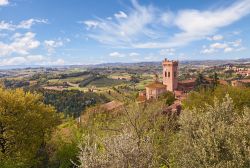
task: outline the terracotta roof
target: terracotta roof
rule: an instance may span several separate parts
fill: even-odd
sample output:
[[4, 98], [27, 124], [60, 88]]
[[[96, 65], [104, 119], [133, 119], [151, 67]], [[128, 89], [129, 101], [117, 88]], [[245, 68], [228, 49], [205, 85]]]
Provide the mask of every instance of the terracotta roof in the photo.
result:
[[250, 79], [244, 79], [240, 80], [237, 80], [244, 83], [250, 83]]
[[191, 83], [195, 83], [196, 79], [194, 77], [193, 79], [183, 80], [178, 82], [178, 83], [183, 84]]
[[150, 84], [149, 84], [145, 86], [145, 87], [153, 89], [157, 89], [166, 88], [166, 86], [159, 82], [155, 82]]
[[175, 96], [181, 96], [183, 93], [183, 91], [175, 90], [174, 92]]
[[223, 85], [228, 85], [228, 82], [224, 80], [219, 80], [219, 83]]
[[140, 102], [145, 102], [146, 100], [146, 96], [138, 96], [137, 101]]
[[101, 107], [104, 108], [109, 111], [116, 109], [122, 106], [124, 104], [121, 102], [117, 101], [113, 100], [115, 101], [112, 101], [102, 105]]

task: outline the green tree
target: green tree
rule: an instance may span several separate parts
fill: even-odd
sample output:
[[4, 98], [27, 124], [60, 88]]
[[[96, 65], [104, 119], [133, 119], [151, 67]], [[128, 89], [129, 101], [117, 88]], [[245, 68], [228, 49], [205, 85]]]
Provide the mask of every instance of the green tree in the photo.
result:
[[187, 110], [182, 113], [180, 119], [181, 128], [176, 140], [175, 139], [172, 151], [173, 151], [175, 158], [175, 167], [192, 168], [200, 167], [219, 168], [227, 168], [231, 167], [236, 168], [249, 168], [250, 166], [250, 126], [250, 108], [245, 108], [240, 114], [235, 108], [232, 99], [227, 95], [221, 103], [216, 98], [213, 105], [207, 105], [203, 108]]
[[212, 87], [214, 90], [216, 86], [217, 87], [219, 83], [219, 81], [218, 74], [215, 72], [212, 77]]
[[152, 167], [160, 167], [169, 166], [169, 155], [170, 151], [168, 149], [169, 142], [172, 137], [173, 131], [176, 126], [175, 122], [167, 116], [162, 114], [162, 109], [165, 105], [165, 102], [161, 101], [153, 101], [148, 104], [139, 104], [131, 102], [124, 106], [119, 113], [121, 115], [114, 115], [112, 116], [110, 111], [106, 113], [100, 109], [94, 110], [96, 113], [91, 113], [86, 124], [86, 131], [80, 144], [80, 149], [78, 157], [80, 162], [79, 167], [83, 168], [108, 167], [135, 167], [139, 168]]
[[47, 139], [49, 138], [53, 129], [59, 122], [59, 119], [53, 107], [42, 104], [42, 98], [40, 95], [27, 92], [26, 94], [22, 89], [11, 90], [7, 90], [0, 88], [0, 163], [1, 167], [29, 167], [37, 165], [43, 160], [44, 153]]
[[186, 108], [192, 109], [197, 108], [204, 108], [205, 104], [215, 105], [213, 103], [215, 97], [221, 102], [223, 99], [227, 94], [233, 99], [234, 103], [234, 107], [239, 110], [243, 110], [245, 106], [246, 106], [250, 108], [250, 88], [241, 88], [229, 86], [222, 85], [224, 86], [219, 86], [214, 89], [202, 89], [198, 91], [194, 91], [188, 94], [187, 100], [183, 101], [183, 107]]
[[173, 104], [175, 100], [175, 96], [172, 92], [168, 91], [167, 92], [161, 95], [160, 98], [160, 99], [164, 100], [166, 105], [169, 106]]
[[74, 166], [72, 162], [73, 162], [77, 163], [78, 145], [80, 141], [82, 133], [82, 129], [78, 127], [76, 120], [72, 118], [68, 118], [63, 121], [63, 123], [59, 125], [55, 131], [53, 132], [52, 137], [48, 143], [47, 147], [47, 151], [51, 151], [49, 155], [49, 167], [53, 167], [58, 168], [58, 167], [63, 168], [67, 168], [72, 167]]

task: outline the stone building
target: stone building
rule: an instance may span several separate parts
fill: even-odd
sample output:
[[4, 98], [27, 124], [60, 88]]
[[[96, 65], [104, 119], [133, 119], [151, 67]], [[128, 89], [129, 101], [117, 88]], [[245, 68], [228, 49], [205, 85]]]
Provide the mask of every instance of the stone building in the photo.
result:
[[166, 88], [167, 87], [160, 82], [156, 81], [155, 82], [150, 84], [145, 87], [146, 89], [146, 96], [147, 100], [154, 98], [158, 98], [159, 96], [167, 91]]
[[172, 61], [165, 59], [162, 63], [163, 70], [162, 74], [163, 82], [159, 82], [158, 77], [155, 78], [157, 78], [154, 82], [149, 84], [145, 87], [146, 89], [146, 99], [148, 100], [153, 98], [157, 98], [162, 94], [168, 91], [174, 92], [178, 87], [178, 62], [176, 61]]

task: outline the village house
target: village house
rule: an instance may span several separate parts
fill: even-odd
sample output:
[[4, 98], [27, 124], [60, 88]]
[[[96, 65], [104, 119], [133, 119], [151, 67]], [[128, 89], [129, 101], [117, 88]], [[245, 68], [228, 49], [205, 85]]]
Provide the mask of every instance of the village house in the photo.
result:
[[231, 81], [231, 85], [235, 87], [249, 86], [250, 86], [250, 79], [244, 79], [240, 80], [237, 80]]

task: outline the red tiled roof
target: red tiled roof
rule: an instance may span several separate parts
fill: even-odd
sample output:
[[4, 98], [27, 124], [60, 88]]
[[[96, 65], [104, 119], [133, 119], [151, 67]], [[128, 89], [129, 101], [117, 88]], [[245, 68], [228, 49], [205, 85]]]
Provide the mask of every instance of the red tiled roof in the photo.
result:
[[244, 79], [240, 80], [237, 80], [244, 83], [250, 83], [250, 79]]
[[159, 89], [166, 88], [166, 86], [159, 82], [155, 82], [150, 84], [149, 84], [145, 86], [145, 87], [153, 89]]
[[145, 102], [146, 100], [146, 96], [138, 96], [137, 101], [140, 102]]
[[121, 102], [117, 101], [113, 100], [115, 101], [112, 101], [102, 105], [101, 107], [104, 108], [109, 111], [116, 109], [122, 106], [124, 104]]
[[178, 83], [181, 84], [194, 83], [195, 83], [196, 79], [194, 78], [192, 79], [179, 81]]

